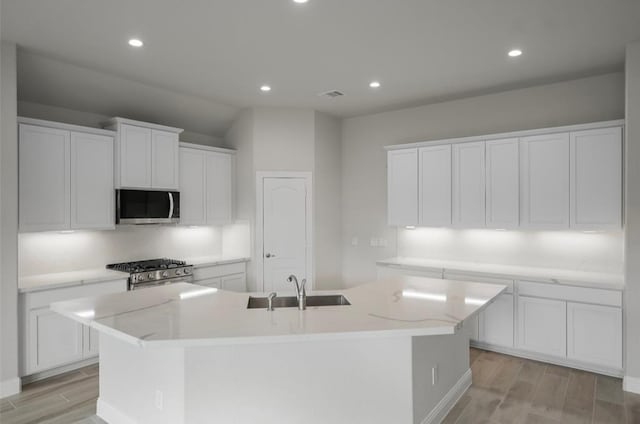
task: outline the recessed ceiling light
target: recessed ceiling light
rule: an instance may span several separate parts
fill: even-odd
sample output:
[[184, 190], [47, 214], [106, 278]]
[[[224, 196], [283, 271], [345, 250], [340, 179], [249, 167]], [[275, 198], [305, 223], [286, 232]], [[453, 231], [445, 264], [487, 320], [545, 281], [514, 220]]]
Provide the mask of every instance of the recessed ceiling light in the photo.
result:
[[369, 85], [370, 88], [379, 88], [381, 87], [381, 83], [378, 81], [372, 81]]
[[508, 52], [508, 56], [513, 57], [517, 57], [522, 55], [523, 54], [522, 50], [518, 49], [514, 49]]
[[270, 87], [272, 86], [266, 85], [262, 85], [260, 88], [261, 91], [264, 92], [270, 92], [272, 88]]
[[130, 39], [128, 42], [129, 45], [133, 47], [141, 47], [145, 44], [139, 39]]

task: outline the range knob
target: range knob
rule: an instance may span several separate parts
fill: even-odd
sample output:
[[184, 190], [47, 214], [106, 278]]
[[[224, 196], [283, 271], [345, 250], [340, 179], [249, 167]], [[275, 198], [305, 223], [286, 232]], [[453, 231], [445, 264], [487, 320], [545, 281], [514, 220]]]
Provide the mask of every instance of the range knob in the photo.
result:
[[184, 274], [187, 275], [189, 275], [191, 273], [191, 269], [189, 268], [185, 268], [184, 270]]
[[182, 273], [183, 273], [181, 269], [177, 269], [175, 272], [176, 275], [182, 275]]
[[169, 276], [169, 275], [168, 271], [164, 271], [163, 273], [162, 271], [162, 277], [166, 277], [165, 278]]
[[144, 281], [145, 278], [144, 275], [138, 275], [136, 279], [138, 281]]
[[154, 277], [154, 273], [150, 273], [146, 276], [150, 279], [153, 279]]

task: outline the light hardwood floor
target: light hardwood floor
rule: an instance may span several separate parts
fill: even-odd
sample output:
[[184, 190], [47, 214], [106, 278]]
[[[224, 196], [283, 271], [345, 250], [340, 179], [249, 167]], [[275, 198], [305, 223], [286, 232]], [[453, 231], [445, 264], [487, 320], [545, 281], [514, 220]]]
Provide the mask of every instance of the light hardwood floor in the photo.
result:
[[[559, 424], [571, 423], [612, 424], [621, 423], [640, 424], [640, 396], [622, 392], [622, 380], [613, 378], [480, 350], [471, 348], [470, 359], [473, 376], [472, 386], [444, 420], [446, 424], [488, 423]], [[98, 394], [98, 366], [95, 365], [25, 386], [21, 394], [0, 400], [0, 424], [54, 423], [59, 424], [105, 424], [95, 416], [96, 401]]]

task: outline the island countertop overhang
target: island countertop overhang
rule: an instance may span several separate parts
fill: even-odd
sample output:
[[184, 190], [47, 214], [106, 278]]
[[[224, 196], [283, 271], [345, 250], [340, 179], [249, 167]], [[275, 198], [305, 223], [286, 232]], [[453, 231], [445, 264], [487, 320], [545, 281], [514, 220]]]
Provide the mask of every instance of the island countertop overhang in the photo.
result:
[[507, 288], [502, 285], [433, 279], [418, 277], [402, 277], [365, 284], [344, 290], [316, 291], [310, 294], [340, 294], [346, 297], [352, 305], [312, 307], [304, 311], [293, 308], [280, 308], [273, 311], [262, 309], [247, 309], [249, 296], [265, 296], [265, 293], [234, 293], [186, 283], [179, 283], [143, 290], [55, 303], [50, 306], [52, 310], [106, 334], [145, 348], [160, 347], [187, 347], [238, 344], [253, 344], [350, 338], [422, 336], [453, 334], [462, 322], [485, 307]]

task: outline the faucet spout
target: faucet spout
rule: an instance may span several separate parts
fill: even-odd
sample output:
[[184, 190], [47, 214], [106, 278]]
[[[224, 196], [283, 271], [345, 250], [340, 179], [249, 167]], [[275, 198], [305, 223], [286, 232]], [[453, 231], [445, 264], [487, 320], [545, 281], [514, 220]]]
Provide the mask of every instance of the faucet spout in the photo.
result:
[[288, 277], [287, 281], [295, 283], [296, 292], [297, 296], [299, 310], [306, 310], [306, 279], [302, 280], [300, 285], [296, 276], [292, 274]]

